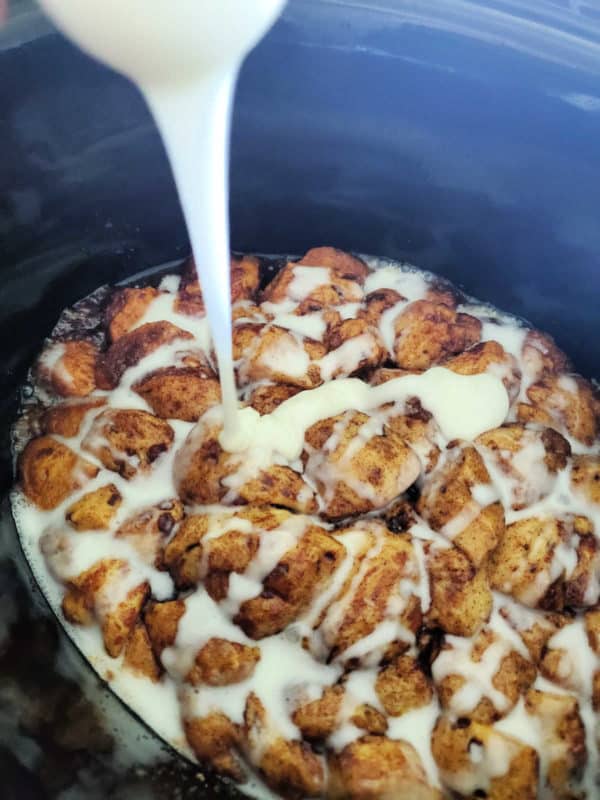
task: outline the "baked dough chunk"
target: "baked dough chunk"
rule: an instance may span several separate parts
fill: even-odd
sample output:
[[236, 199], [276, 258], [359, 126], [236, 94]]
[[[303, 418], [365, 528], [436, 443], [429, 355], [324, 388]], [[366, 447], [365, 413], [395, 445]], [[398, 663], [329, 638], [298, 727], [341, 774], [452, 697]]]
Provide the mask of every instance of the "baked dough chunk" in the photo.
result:
[[571, 448], [567, 440], [552, 428], [541, 428], [531, 429], [521, 424], [513, 423], [486, 432], [477, 438], [476, 443], [486, 462], [500, 473], [501, 477], [496, 482], [504, 492], [507, 500], [513, 510], [519, 510], [534, 504], [548, 496], [555, 487], [558, 473], [567, 466], [571, 452]]
[[251, 762], [255, 764], [268, 786], [286, 798], [296, 799], [322, 796], [325, 786], [325, 767], [323, 758], [315, 753], [307, 743], [300, 741], [291, 741], [278, 734], [258, 697], [253, 693], [248, 697], [244, 718], [244, 748]]
[[174, 435], [173, 429], [164, 421], [144, 411], [125, 409], [115, 409], [109, 408], [96, 417], [89, 431], [81, 443], [82, 449], [94, 455], [108, 469], [118, 473], [128, 480], [133, 477], [140, 471], [147, 471], [158, 457], [172, 446]]
[[471, 641], [456, 637], [449, 637], [434, 661], [432, 671], [439, 699], [443, 708], [458, 717], [467, 717], [476, 722], [490, 724], [508, 714], [533, 683], [537, 675], [537, 669], [528, 657], [523, 645], [517, 649], [490, 627], [484, 627]]
[[425, 300], [419, 300], [408, 305], [395, 321], [394, 326], [395, 331], [394, 356], [398, 366], [405, 369], [424, 370], [443, 361], [448, 357], [461, 352], [479, 341], [481, 333], [481, 322], [476, 318], [464, 313], [458, 313], [446, 305]]
[[279, 505], [303, 513], [313, 513], [318, 509], [313, 491], [300, 474], [287, 465], [273, 465], [263, 468], [259, 463], [254, 469], [244, 454], [229, 454], [220, 447], [219, 438], [222, 428], [221, 424], [213, 424], [205, 415], [191, 432], [175, 458], [174, 472], [179, 494], [185, 503], [212, 504], [221, 502], [226, 505], [249, 503], [256, 505]]
[[182, 351], [186, 349], [185, 341], [193, 338], [190, 333], [166, 321], [146, 323], [135, 329], [123, 335], [109, 347], [107, 351], [99, 356], [96, 363], [95, 377], [99, 388], [109, 390], [116, 388], [126, 370], [136, 365], [143, 359], [164, 345], [170, 344], [178, 339], [182, 339]]
[[334, 800], [395, 800], [400, 797], [412, 800], [441, 800], [442, 796], [439, 790], [429, 784], [419, 756], [412, 745], [402, 740], [392, 740], [382, 736], [367, 735], [346, 746], [341, 752], [329, 755], [329, 796]]
[[142, 287], [140, 288], [124, 288], [115, 292], [106, 310], [106, 319], [111, 343], [115, 341], [135, 328], [142, 319], [155, 299], [160, 296], [160, 292], [154, 287]]
[[38, 372], [41, 382], [47, 386], [55, 393], [63, 397], [85, 397], [93, 392], [96, 387], [95, 370], [99, 350], [92, 342], [84, 340], [71, 340], [62, 342], [54, 342], [45, 349], [38, 362]]
[[87, 414], [106, 405], [106, 399], [102, 397], [91, 397], [80, 401], [63, 402], [52, 406], [45, 411], [42, 420], [42, 428], [45, 434], [53, 434], [67, 438], [78, 436], [82, 424]]
[[[337, 519], [382, 508], [391, 502], [417, 480], [421, 470], [419, 458], [395, 431], [393, 427], [383, 426], [371, 417], [361, 412], [349, 411], [343, 414], [320, 421], [307, 430], [305, 437], [305, 475], [317, 488], [321, 502], [321, 512], [326, 518]], [[362, 446], [356, 447], [358, 441]]]
[[209, 408], [221, 403], [221, 393], [219, 381], [214, 371], [207, 366], [198, 367], [167, 367], [152, 372], [134, 384], [133, 390], [146, 401], [155, 415], [164, 419], [177, 419], [195, 423]]
[[548, 516], [532, 517], [519, 520], [509, 525], [500, 544], [492, 555], [490, 565], [490, 580], [493, 587], [511, 596], [526, 606], [561, 612], [566, 607], [587, 607], [596, 603], [598, 598], [597, 574], [600, 569], [600, 563], [597, 539], [593, 534], [593, 527], [587, 518], [570, 515], [558, 518]]
[[122, 497], [116, 486], [111, 483], [85, 494], [69, 507], [66, 512], [66, 518], [77, 531], [108, 530], [111, 521], [122, 503]]
[[424, 478], [421, 495], [416, 508], [429, 525], [466, 553], [475, 566], [479, 567], [502, 538], [504, 531], [504, 510], [500, 502], [482, 458], [472, 445], [452, 444], [434, 470]]
[[35, 505], [44, 510], [51, 510], [61, 504], [71, 493], [85, 485], [85, 483], [97, 475], [98, 467], [77, 455], [73, 450], [50, 436], [41, 436], [30, 441], [19, 458], [19, 470], [23, 492]]
[[537, 800], [539, 759], [535, 749], [486, 725], [464, 718], [452, 722], [450, 717], [442, 715], [432, 733], [432, 752], [439, 769], [444, 786], [459, 798], [470, 798], [483, 797], [492, 800]]
[[120, 559], [103, 559], [87, 570], [68, 581], [68, 588], [63, 600], [62, 607], [65, 617], [74, 624], [89, 625], [97, 618], [101, 626], [105, 649], [110, 656], [115, 658], [121, 654], [129, 637], [133, 632], [140, 618], [143, 606], [150, 592], [149, 584], [144, 580], [126, 592], [125, 596], [122, 600], [122, 584], [126, 585], [130, 575], [128, 563]]
[[588, 446], [592, 445], [600, 432], [600, 403], [597, 390], [593, 388], [589, 382], [577, 375], [561, 374], [563, 375], [546, 375], [527, 389], [528, 403], [519, 403], [517, 407], [517, 417], [520, 422], [548, 425]]
[[[232, 304], [246, 300], [252, 300], [256, 297], [260, 283], [259, 264], [258, 260], [251, 256], [244, 256], [240, 258], [232, 257], [230, 264], [231, 296]], [[184, 266], [181, 281], [174, 304], [174, 310], [178, 313], [193, 316], [205, 316], [205, 307], [202, 292], [197, 276], [194, 260], [191, 256]]]

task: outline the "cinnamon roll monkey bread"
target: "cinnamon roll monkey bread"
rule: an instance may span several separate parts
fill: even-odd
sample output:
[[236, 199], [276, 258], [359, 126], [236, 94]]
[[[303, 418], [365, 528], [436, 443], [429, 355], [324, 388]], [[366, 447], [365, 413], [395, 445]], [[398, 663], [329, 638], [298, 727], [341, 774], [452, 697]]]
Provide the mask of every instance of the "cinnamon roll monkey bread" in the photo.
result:
[[12, 499], [23, 545], [44, 591], [85, 656], [123, 699], [175, 748], [255, 796], [344, 800], [440, 800], [446, 798], [593, 800], [600, 796], [598, 746], [600, 695], [600, 397], [594, 385], [572, 371], [568, 359], [548, 336], [465, 296], [442, 280], [408, 267], [316, 247], [299, 260], [234, 257], [231, 262], [234, 359], [241, 429], [230, 436], [224, 429], [221, 389], [202, 296], [192, 263], [150, 285], [100, 290], [64, 315], [38, 360], [15, 434], [19, 479]]

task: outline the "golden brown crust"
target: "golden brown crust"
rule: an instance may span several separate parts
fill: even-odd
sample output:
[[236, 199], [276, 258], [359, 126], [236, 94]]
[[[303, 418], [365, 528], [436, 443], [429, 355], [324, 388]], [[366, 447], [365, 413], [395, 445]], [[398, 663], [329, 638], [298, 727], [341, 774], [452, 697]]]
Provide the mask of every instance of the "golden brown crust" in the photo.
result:
[[174, 438], [174, 432], [166, 422], [144, 411], [127, 409], [111, 409], [104, 411], [96, 417], [88, 433], [81, 443], [81, 448], [97, 457], [107, 469], [118, 473], [129, 480], [139, 471], [147, 470], [160, 455], [170, 448]]
[[596, 392], [590, 384], [579, 375], [546, 375], [527, 389], [528, 403], [519, 403], [517, 407], [517, 419], [525, 423], [531, 422], [550, 426], [563, 433], [569, 434], [585, 445], [592, 445], [600, 431], [600, 410]]
[[106, 405], [106, 399], [102, 397], [92, 397], [87, 400], [76, 402], [64, 402], [49, 407], [44, 413], [42, 420], [42, 428], [44, 433], [57, 435], [69, 438], [78, 435], [83, 421], [88, 412]]
[[[561, 611], [567, 606], [579, 607], [589, 605], [587, 589], [598, 569], [598, 548], [588, 519], [581, 517], [559, 519], [547, 516], [519, 520], [509, 525], [499, 546], [492, 555], [490, 563], [490, 581], [494, 588], [511, 595], [520, 602], [528, 606], [557, 611]], [[568, 573], [566, 563], [561, 562], [559, 555], [562, 549], [572, 548], [576, 557], [576, 569]], [[574, 533], [577, 539], [572, 539]]]
[[[63, 397], [87, 397], [96, 387], [95, 371], [99, 350], [92, 342], [85, 340], [71, 340], [51, 344], [41, 357], [38, 364], [38, 372], [41, 382], [46, 385], [54, 392]], [[54, 358], [54, 353], [59, 354], [58, 358]]]
[[[496, 731], [492, 727], [465, 719], [459, 719], [454, 725], [447, 716], [440, 716], [432, 735], [432, 753], [440, 771], [444, 786], [451, 790], [455, 790], [459, 797], [486, 797], [492, 800], [536, 800], [539, 763], [536, 750], [513, 738]], [[489, 758], [492, 764], [499, 755], [506, 764], [506, 772], [489, 778], [490, 768], [481, 770], [481, 763], [486, 764]], [[461, 790], [466, 786], [470, 787], [465, 791]]]
[[110, 523], [122, 502], [122, 497], [115, 484], [109, 484], [84, 495], [67, 509], [65, 513], [66, 518], [77, 531], [106, 530], [110, 527]]
[[312, 750], [309, 745], [303, 742], [293, 741], [274, 736], [263, 705], [255, 694], [251, 693], [246, 701], [244, 733], [248, 754], [257, 767], [268, 786], [286, 798], [298, 800], [304, 798], [321, 796], [325, 785], [325, 770], [321, 759]]
[[397, 798], [406, 798], [412, 800], [441, 800], [441, 792], [429, 785], [419, 756], [414, 748], [407, 742], [400, 740], [395, 741], [382, 736], [367, 735], [346, 746], [341, 752], [330, 756], [329, 763], [330, 774], [329, 779], [328, 796], [335, 800], [393, 800]]
[[144, 621], [153, 651], [158, 660], [164, 649], [173, 645], [176, 639], [179, 622], [185, 611], [185, 603], [181, 600], [160, 602], [149, 602], [144, 611]]
[[123, 288], [114, 293], [106, 310], [106, 319], [111, 342], [114, 342], [133, 329], [144, 316], [152, 302], [161, 294], [155, 287], [142, 287], [140, 288]]
[[205, 684], [212, 686], [225, 686], [244, 681], [252, 675], [257, 664], [260, 659], [260, 648], [252, 647], [218, 638], [211, 638], [198, 652], [195, 657], [194, 664], [184, 680], [194, 686]]
[[427, 615], [428, 623], [440, 626], [445, 632], [459, 636], [472, 636], [482, 623], [488, 620], [491, 612], [493, 601], [485, 567], [476, 569], [466, 555], [456, 547], [446, 549], [434, 550], [428, 561], [431, 596], [431, 607]]
[[[343, 605], [343, 610], [334, 627], [324, 631], [330, 659], [340, 657], [356, 643], [373, 632], [386, 617], [390, 600], [396, 593], [401, 580], [410, 578], [417, 570], [413, 549], [409, 538], [401, 535], [395, 536], [382, 528], [377, 532], [382, 541], [376, 552], [368, 554], [361, 568], [360, 579]], [[410, 633], [414, 635], [421, 625], [422, 618], [420, 604], [413, 594], [405, 598], [404, 608], [397, 613], [397, 620], [404, 630], [404, 638], [391, 642], [382, 655], [390, 659], [409, 648]]]
[[483, 504], [479, 503], [474, 495], [474, 487], [488, 486], [494, 493], [489, 474], [481, 457], [474, 446], [459, 446], [448, 449], [446, 458], [425, 478], [421, 496], [417, 504], [417, 510], [433, 529], [440, 532], [465, 552], [475, 566], [479, 567], [502, 538], [504, 531], [504, 509], [499, 501]]
[[571, 483], [575, 491], [581, 494], [590, 502], [600, 506], [600, 456], [590, 455], [577, 455], [573, 457], [572, 466], [570, 477]]
[[[354, 448], [358, 433], [370, 420], [369, 416], [360, 412], [350, 411], [340, 415], [322, 420], [307, 430], [305, 437], [308, 453], [306, 457], [305, 472], [308, 480], [316, 485], [323, 502], [320, 513], [327, 519], [339, 519], [385, 507], [416, 481], [422, 468], [417, 456], [392, 427], [385, 428], [381, 433], [370, 436], [360, 448]], [[329, 449], [328, 442], [333, 442], [333, 449]]]
[[194, 423], [210, 408], [221, 402], [221, 394], [219, 381], [213, 372], [204, 368], [184, 367], [168, 367], [150, 373], [133, 385], [132, 389], [147, 402], [155, 415], [164, 419], [178, 419]]
[[63, 601], [63, 612], [68, 620], [76, 624], [89, 624], [95, 616], [100, 622], [106, 652], [114, 659], [121, 654], [129, 637], [136, 627], [144, 604], [150, 592], [150, 588], [148, 582], [143, 582], [130, 589], [123, 600], [116, 600], [113, 591], [128, 574], [129, 568], [124, 561], [117, 559], [104, 559], [79, 575], [69, 580], [69, 587]]
[[147, 678], [154, 683], [157, 683], [160, 679], [162, 671], [159, 663], [154, 655], [147, 630], [143, 623], [138, 623], [134, 629], [126, 643], [124, 653], [124, 659], [123, 663], [126, 668], [138, 675]]
[[444, 304], [437, 304], [424, 299], [412, 303], [401, 313], [394, 323], [396, 337], [394, 347], [394, 356], [398, 366], [405, 369], [426, 369], [443, 361], [450, 356], [460, 353], [478, 342], [481, 334], [481, 322], [476, 318], [466, 314], [458, 313]]
[[314, 513], [317, 509], [314, 493], [299, 473], [287, 466], [275, 465], [260, 471], [234, 490], [229, 490], [224, 481], [227, 477], [237, 471], [240, 463], [240, 457], [224, 452], [219, 442], [220, 425], [203, 424], [201, 419], [198, 436], [193, 436], [179, 449], [175, 462], [175, 476], [179, 495], [185, 503], [212, 504], [222, 502], [228, 504], [248, 503], [255, 505], [278, 505], [303, 513]]
[[301, 391], [300, 387], [283, 384], [269, 384], [256, 387], [252, 392], [247, 403], [262, 415], [273, 413], [275, 409], [284, 402], [297, 394]]
[[162, 346], [173, 342], [178, 339], [182, 339], [182, 349], [186, 349], [183, 341], [193, 339], [192, 334], [166, 321], [147, 323], [123, 335], [109, 347], [107, 351], [99, 356], [96, 363], [95, 378], [99, 388], [107, 390], [115, 389], [125, 371]]
[[386, 713], [392, 716], [400, 716], [407, 712], [427, 705], [431, 702], [433, 695], [432, 687], [427, 677], [415, 658], [408, 655], [401, 655], [381, 670], [376, 678], [375, 689], [378, 697]]
[[333, 271], [337, 277], [358, 281], [361, 285], [371, 271], [365, 262], [358, 257], [333, 247], [318, 247], [309, 250], [297, 264], [306, 266], [327, 267]]
[[81, 458], [71, 449], [50, 436], [41, 436], [30, 441], [19, 458], [19, 471], [23, 492], [35, 505], [44, 510], [50, 510], [61, 504], [71, 493], [80, 488], [89, 480], [97, 475], [99, 469], [87, 460]]
[[234, 620], [250, 638], [258, 639], [277, 633], [294, 621], [297, 617], [326, 586], [335, 570], [339, 565], [345, 553], [345, 549], [339, 542], [317, 526], [310, 526], [292, 550], [288, 551], [264, 580], [264, 589], [259, 596], [244, 602]]
[[213, 712], [204, 717], [190, 719], [184, 721], [186, 737], [196, 756], [201, 763], [208, 764], [220, 774], [238, 781], [243, 780], [244, 771], [238, 752], [242, 739], [240, 727], [231, 722], [223, 713]]

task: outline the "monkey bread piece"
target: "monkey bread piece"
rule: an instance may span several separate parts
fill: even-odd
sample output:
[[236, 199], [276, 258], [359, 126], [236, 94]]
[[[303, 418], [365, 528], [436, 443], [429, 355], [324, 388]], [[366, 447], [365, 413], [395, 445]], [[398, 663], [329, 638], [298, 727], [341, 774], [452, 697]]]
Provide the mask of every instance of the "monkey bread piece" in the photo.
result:
[[367, 368], [371, 369], [380, 365], [386, 359], [386, 350], [377, 328], [371, 325], [363, 318], [343, 320], [329, 327], [325, 337], [325, 342], [328, 352], [320, 361], [320, 372], [323, 380], [330, 380], [339, 377], [348, 376]]
[[66, 520], [78, 531], [108, 530], [112, 519], [122, 503], [122, 497], [116, 486], [111, 483], [84, 495], [66, 510]]
[[275, 325], [263, 326], [260, 331], [255, 331], [256, 325], [238, 326], [236, 330], [242, 332], [234, 336], [234, 343], [239, 344], [240, 337], [248, 328], [252, 329], [247, 348], [243, 353], [238, 369], [239, 378], [243, 385], [260, 381], [270, 381], [298, 386], [303, 389], [311, 389], [322, 383], [318, 361], [326, 355], [325, 345], [320, 342], [304, 337]]
[[506, 604], [499, 606], [499, 613], [503, 618], [518, 634], [525, 645], [532, 661], [538, 666], [543, 656], [547, 643], [562, 626], [571, 620], [565, 615], [554, 612], [545, 612], [529, 609], [512, 602], [507, 598]]
[[549, 789], [550, 796], [566, 800], [573, 800], [580, 795], [571, 793], [569, 789], [577, 784], [583, 773], [588, 756], [586, 749], [586, 733], [579, 711], [579, 704], [574, 696], [562, 694], [555, 694], [532, 689], [527, 694], [525, 701], [525, 710], [537, 723], [536, 727], [541, 735], [540, 749], [549, 756], [544, 775], [545, 785], [541, 787], [543, 797]]
[[325, 787], [325, 772], [323, 760], [313, 751], [309, 745], [301, 741], [290, 741], [279, 735], [260, 700], [255, 694], [251, 693], [247, 698], [244, 716], [244, 748], [249, 759], [259, 771], [268, 786], [285, 798], [292, 800], [303, 800], [303, 798], [321, 797]]
[[364, 309], [359, 313], [371, 324], [380, 327], [382, 315], [386, 312], [402, 303], [406, 303], [407, 299], [396, 290], [389, 288], [381, 288], [368, 293], [364, 299]]
[[504, 350], [502, 346], [496, 341], [485, 341], [473, 346], [456, 356], [443, 363], [444, 367], [458, 374], [470, 376], [485, 373], [490, 374], [501, 379], [507, 391], [511, 404], [518, 396], [521, 383], [521, 372], [515, 358]]
[[312, 310], [338, 306], [343, 304], [360, 302], [363, 298], [362, 279], [344, 277], [336, 273], [334, 269], [326, 266], [316, 266], [297, 263], [288, 263], [269, 284], [262, 293], [262, 302], [278, 304], [297, 304], [297, 308], [304, 313]]
[[255, 300], [259, 288], [260, 280], [259, 260], [253, 256], [245, 255], [240, 257], [232, 257], [230, 265], [231, 293], [231, 300], [232, 304], [242, 301]]
[[488, 620], [492, 609], [493, 599], [487, 575], [487, 564], [477, 569], [463, 552], [456, 547], [430, 549], [427, 561], [431, 599], [431, 604], [426, 619], [430, 625], [437, 625], [447, 633], [457, 636], [472, 636], [482, 624]]
[[48, 408], [45, 412], [42, 419], [42, 428], [44, 433], [57, 435], [69, 438], [77, 436], [80, 430], [82, 422], [88, 413], [95, 409], [101, 408], [106, 405], [106, 399], [102, 397], [94, 397], [84, 400], [59, 403]]
[[174, 439], [174, 432], [168, 423], [147, 412], [133, 409], [115, 409], [109, 408], [96, 417], [89, 431], [81, 443], [81, 448], [97, 457], [106, 468], [119, 474], [126, 479], [131, 479], [140, 471], [147, 471], [160, 455], [169, 449]]
[[432, 734], [432, 752], [440, 772], [440, 776], [445, 787], [460, 798], [473, 798], [482, 797], [491, 800], [537, 800], [539, 760], [536, 750], [515, 738], [506, 735], [489, 726], [462, 718], [453, 723], [447, 715], [441, 715]]
[[103, 559], [76, 577], [69, 579], [67, 591], [64, 597], [62, 606], [65, 617], [74, 624], [89, 625], [95, 617], [100, 622], [106, 651], [113, 658], [118, 657], [137, 624], [144, 604], [150, 592], [149, 584], [144, 580], [127, 591], [123, 598], [122, 587], [128, 585], [131, 570], [125, 561], [118, 559]]
[[321, 514], [329, 519], [339, 519], [350, 515], [368, 512], [386, 506], [416, 481], [421, 471], [419, 459], [413, 451], [392, 428], [385, 428], [377, 419], [356, 411], [350, 411], [322, 420], [309, 428], [305, 435], [305, 474], [308, 481], [316, 486], [321, 500]]
[[45, 349], [38, 362], [38, 373], [40, 381], [56, 394], [65, 397], [87, 397], [96, 387], [95, 371], [99, 350], [92, 342], [85, 340], [72, 340], [61, 342], [54, 342]]
[[588, 381], [578, 375], [563, 374], [561, 375], [546, 375], [527, 389], [528, 403], [519, 403], [517, 407], [517, 420], [526, 423], [536, 423], [553, 427], [561, 433], [569, 435], [585, 445], [591, 446], [600, 433], [600, 403], [597, 392]]
[[139, 676], [146, 677], [154, 683], [157, 683], [160, 679], [162, 670], [153, 652], [151, 643], [146, 626], [142, 623], [138, 623], [132, 632], [125, 645], [123, 663], [125, 667]]
[[431, 702], [433, 695], [432, 687], [428, 678], [416, 659], [410, 655], [402, 655], [397, 657], [390, 663], [382, 668], [376, 677], [375, 690], [378, 698], [386, 713], [391, 716], [400, 716], [405, 713], [425, 706]]
[[240, 643], [214, 637], [207, 641], [195, 655], [194, 663], [185, 680], [193, 686], [209, 685], [217, 687], [230, 685], [244, 681], [252, 675], [262, 653], [258, 647], [250, 647]]
[[329, 783], [327, 796], [333, 800], [443, 800], [440, 791], [429, 784], [419, 756], [410, 743], [400, 740], [392, 740], [382, 736], [367, 735], [347, 745], [338, 753], [332, 753], [329, 758]]
[[111, 342], [114, 342], [135, 328], [144, 317], [152, 303], [161, 293], [155, 287], [143, 287], [139, 288], [123, 288], [114, 293], [106, 310], [106, 321]]
[[[232, 304], [244, 300], [253, 300], [258, 290], [260, 278], [259, 273], [259, 263], [257, 259], [251, 256], [244, 256], [240, 258], [232, 257], [230, 263], [231, 297]], [[194, 260], [191, 256], [184, 265], [180, 284], [174, 304], [174, 309], [177, 313], [192, 316], [205, 316], [205, 307], [202, 292], [198, 278]]]
[[162, 543], [172, 532], [175, 527], [184, 517], [184, 509], [182, 503], [176, 500], [165, 500], [156, 505], [143, 510], [125, 520], [116, 531], [115, 539], [125, 539], [135, 550], [143, 562], [160, 567], [162, 558]]
[[185, 503], [210, 504], [221, 503], [228, 505], [249, 503], [255, 505], [279, 505], [301, 513], [313, 513], [318, 509], [313, 491], [300, 474], [290, 467], [276, 464], [263, 468], [258, 462], [255, 468], [247, 453], [230, 454], [222, 449], [218, 439], [223, 427], [204, 416], [194, 427], [177, 453], [174, 466], [174, 473], [179, 495]]
[[221, 402], [220, 382], [212, 370], [202, 367], [167, 367], [152, 372], [133, 385], [132, 389], [146, 401], [156, 416], [165, 419], [177, 419], [189, 422], [195, 422], [210, 408]]
[[491, 628], [485, 627], [471, 640], [460, 637], [446, 637], [444, 645], [432, 665], [432, 672], [438, 696], [443, 709], [460, 718], [467, 717], [473, 721], [489, 725], [507, 715], [529, 688], [537, 677], [537, 669], [529, 658], [523, 643], [516, 650], [511, 641], [498, 634]]
[[439, 532], [466, 553], [476, 567], [480, 566], [502, 538], [504, 531], [504, 511], [481, 456], [472, 445], [458, 444], [449, 448], [434, 470], [424, 477], [421, 496], [417, 505], [417, 510], [433, 529]]
[[300, 265], [318, 267], [328, 267], [337, 277], [348, 280], [354, 280], [362, 285], [367, 276], [371, 273], [371, 270], [364, 261], [360, 258], [338, 249], [331, 247], [317, 247], [309, 250], [300, 261], [296, 262]]
[[299, 387], [279, 383], [261, 385], [253, 389], [248, 400], [248, 405], [252, 407], [262, 415], [271, 413], [284, 402], [302, 391]]
[[19, 458], [19, 471], [22, 489], [27, 498], [39, 508], [45, 510], [51, 510], [61, 504], [70, 494], [83, 486], [99, 472], [98, 467], [77, 455], [73, 450], [50, 436], [45, 435], [30, 440]]
[[166, 321], [146, 323], [124, 335], [111, 345], [107, 351], [99, 356], [96, 363], [95, 377], [99, 388], [109, 390], [116, 388], [126, 370], [136, 365], [143, 359], [164, 345], [170, 344], [177, 340], [187, 341], [193, 338], [192, 334]]
[[179, 588], [192, 588], [205, 579], [207, 591], [216, 601], [221, 600], [227, 595], [229, 574], [233, 572], [241, 574], [246, 570], [259, 548], [262, 534], [277, 530], [289, 520], [293, 518], [289, 511], [280, 508], [247, 506], [235, 511], [210, 512], [188, 516], [179, 527], [164, 549], [163, 560]]
[[[369, 526], [374, 538], [374, 544], [360, 561], [357, 571], [349, 585], [345, 585], [337, 599], [330, 605], [320, 627], [321, 638], [329, 652], [329, 659], [352, 663], [356, 661], [370, 666], [378, 664], [382, 658], [390, 659], [409, 649], [422, 622], [421, 604], [419, 598], [421, 575], [410, 537], [391, 534], [381, 523], [371, 522]], [[387, 635], [372, 642], [368, 638], [380, 625], [385, 627]], [[338, 532], [341, 543], [353, 529]]]
[[162, 653], [165, 648], [173, 646], [176, 640], [179, 623], [186, 610], [184, 600], [172, 600], [161, 602], [149, 602], [144, 611], [144, 622], [155, 657], [160, 661]]
[[527, 332], [521, 350], [521, 358], [529, 383], [534, 383], [545, 375], [569, 372], [572, 368], [569, 359], [556, 345], [553, 339], [548, 335], [533, 329]]
[[589, 503], [600, 506], [600, 455], [575, 455], [573, 460], [570, 478], [572, 487], [574, 492], [584, 497]]
[[[259, 639], [278, 633], [294, 621], [326, 588], [345, 555], [345, 547], [317, 525], [307, 524], [297, 543], [283, 555], [264, 579], [262, 592], [256, 597], [245, 601], [241, 606], [234, 620], [250, 638]], [[279, 536], [276, 530], [270, 537]]]
[[361, 730], [378, 735], [384, 734], [387, 729], [387, 722], [385, 716], [371, 705], [358, 703], [352, 704], [343, 685], [326, 687], [321, 696], [315, 700], [307, 702], [300, 702], [295, 708], [291, 716], [294, 724], [298, 726], [304, 738], [315, 741], [323, 741], [332, 735], [343, 722], [343, 713], [347, 712], [348, 722]]
[[209, 766], [219, 774], [237, 781], [243, 781], [245, 772], [239, 753], [242, 737], [240, 726], [234, 724], [223, 712], [213, 711], [206, 716], [189, 718], [184, 720], [184, 726], [187, 739], [196, 756], [200, 762]]
[[511, 506], [515, 510], [522, 509], [541, 500], [550, 494], [556, 483], [557, 473], [566, 467], [571, 453], [571, 448], [567, 440], [552, 428], [531, 429], [517, 423], [513, 423], [485, 432], [477, 438], [476, 443], [486, 462], [492, 464], [502, 475], [502, 490]]
[[519, 520], [509, 525], [501, 542], [491, 557], [489, 571], [492, 586], [529, 607], [557, 611], [562, 611], [565, 606], [586, 607], [594, 604], [598, 598], [597, 576], [600, 565], [598, 558], [598, 547], [591, 524], [586, 518], [567, 516], [560, 519], [544, 516]]
[[418, 300], [408, 305], [394, 322], [395, 337], [394, 346], [394, 358], [398, 366], [405, 369], [427, 369], [444, 361], [450, 356], [460, 353], [478, 342], [481, 334], [481, 324], [480, 320], [467, 314], [458, 313], [444, 304], [438, 304], [425, 300]]
[[429, 474], [438, 463], [441, 451], [436, 442], [438, 438], [439, 430], [433, 416], [419, 405], [418, 401], [412, 401], [407, 404], [408, 413], [397, 416], [389, 417], [386, 422], [386, 430], [398, 436], [404, 443], [410, 447], [420, 460], [422, 473]]

